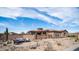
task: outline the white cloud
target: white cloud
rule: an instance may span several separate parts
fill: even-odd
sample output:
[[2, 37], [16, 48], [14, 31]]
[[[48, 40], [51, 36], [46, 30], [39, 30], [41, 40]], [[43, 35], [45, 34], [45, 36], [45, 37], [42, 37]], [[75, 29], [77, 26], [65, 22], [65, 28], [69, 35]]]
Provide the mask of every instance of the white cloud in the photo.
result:
[[[8, 17], [16, 19], [16, 17], [20, 16], [23, 17], [38, 18], [37, 19], [51, 23], [57, 24], [54, 22], [55, 21], [51, 21], [53, 20], [49, 18], [44, 15], [43, 15], [39, 13], [34, 10], [33, 10], [30, 8], [22, 9], [24, 8], [0, 8], [0, 16]], [[41, 11], [40, 10], [40, 12], [41, 12]]]
[[15, 20], [16, 16], [20, 16], [21, 12], [21, 8], [0, 8], [0, 16], [1, 16], [7, 17], [14, 18]]
[[[60, 26], [65, 24], [65, 23], [73, 21], [74, 23], [79, 24], [78, 22], [79, 20], [79, 16], [78, 18], [79, 14], [76, 8], [55, 8], [55, 7], [53, 8], [49, 7], [51, 8], [45, 7], [47, 8], [38, 8], [40, 7], [34, 9], [38, 9], [36, 10], [40, 11], [38, 12], [32, 8], [15, 8], [11, 7], [13, 8], [10, 7], [8, 8], [0, 8], [0, 16], [8, 17], [16, 19], [16, 17], [20, 16], [23, 17], [37, 18], [37, 19], [48, 22], [49, 23], [55, 24], [56, 25], [60, 25]], [[60, 22], [55, 20], [55, 19], [48, 17], [42, 13], [45, 13], [51, 16], [54, 16], [62, 19], [62, 21]]]

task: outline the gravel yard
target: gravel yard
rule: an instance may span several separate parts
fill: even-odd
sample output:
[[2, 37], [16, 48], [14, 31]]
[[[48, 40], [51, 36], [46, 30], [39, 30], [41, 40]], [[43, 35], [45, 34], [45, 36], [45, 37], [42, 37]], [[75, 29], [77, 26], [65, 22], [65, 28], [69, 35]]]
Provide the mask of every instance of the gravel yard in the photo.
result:
[[[68, 38], [56, 38], [52, 39], [44, 39], [36, 41], [28, 42], [23, 43], [18, 45], [12, 45], [2, 46], [4, 47], [0, 46], [0, 50], [3, 51], [62, 51], [67, 48], [72, 47], [70, 46], [76, 45], [76, 42], [72, 40], [71, 40]], [[78, 42], [77, 43], [78, 45]]]

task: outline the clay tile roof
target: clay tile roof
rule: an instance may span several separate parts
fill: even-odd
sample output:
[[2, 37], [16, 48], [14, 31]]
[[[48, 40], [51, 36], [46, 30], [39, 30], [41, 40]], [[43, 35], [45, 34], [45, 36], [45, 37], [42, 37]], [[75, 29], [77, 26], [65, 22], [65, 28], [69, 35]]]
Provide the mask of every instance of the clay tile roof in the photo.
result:
[[31, 30], [33, 31], [29, 31], [32, 32], [63, 32], [67, 30]]

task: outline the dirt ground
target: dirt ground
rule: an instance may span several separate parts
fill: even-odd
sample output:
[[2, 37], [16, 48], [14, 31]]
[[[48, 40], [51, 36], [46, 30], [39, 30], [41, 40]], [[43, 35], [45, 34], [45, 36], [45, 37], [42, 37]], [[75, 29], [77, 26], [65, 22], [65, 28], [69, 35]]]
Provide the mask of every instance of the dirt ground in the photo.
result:
[[44, 39], [36, 41], [29, 42], [23, 43], [19, 45], [14, 45], [15, 49], [15, 51], [63, 51], [63, 50], [72, 46], [78, 44], [78, 42], [74, 42], [76, 41], [69, 39], [71, 38], [56, 38], [52, 39]]

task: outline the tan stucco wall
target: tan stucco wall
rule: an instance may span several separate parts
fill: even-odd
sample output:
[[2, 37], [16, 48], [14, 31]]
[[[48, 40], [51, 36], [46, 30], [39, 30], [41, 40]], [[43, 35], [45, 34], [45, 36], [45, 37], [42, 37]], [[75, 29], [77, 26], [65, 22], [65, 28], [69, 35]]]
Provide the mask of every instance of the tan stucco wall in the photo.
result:
[[34, 35], [23, 35], [23, 38], [28, 38], [32, 40], [36, 38], [35, 37]]
[[34, 39], [34, 35], [9, 35], [8, 38], [14, 40], [17, 38], [28, 38], [32, 40]]

